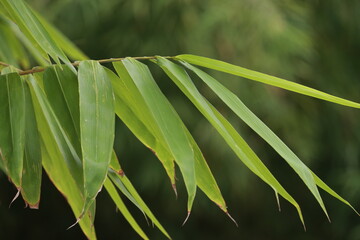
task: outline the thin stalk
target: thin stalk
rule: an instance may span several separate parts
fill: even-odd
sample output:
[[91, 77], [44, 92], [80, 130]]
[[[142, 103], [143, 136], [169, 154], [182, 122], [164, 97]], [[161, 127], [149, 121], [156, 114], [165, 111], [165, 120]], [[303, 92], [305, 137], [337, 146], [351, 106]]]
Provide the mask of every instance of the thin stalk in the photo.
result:
[[[45, 71], [47, 67], [57, 65], [55, 64], [51, 65], [49, 65], [45, 67], [43, 67], [37, 66], [29, 70], [24, 70], [18, 69], [20, 75], [25, 75], [32, 74]], [[124, 60], [126, 58], [111, 58], [107, 59], [104, 59], [94, 60], [100, 63], [108, 63], [120, 61]], [[143, 56], [141, 57], [132, 57], [133, 59], [140, 60], [149, 60], [154, 59], [158, 56]], [[71, 63], [71, 65], [73, 65], [75, 67], [79, 66], [80, 62], [81, 61], [76, 61]], [[12, 65], [2, 62], [0, 62], [0, 65], [7, 67]], [[162, 58], [164, 58], [171, 59], [175, 57], [171, 56], [166, 56]]]

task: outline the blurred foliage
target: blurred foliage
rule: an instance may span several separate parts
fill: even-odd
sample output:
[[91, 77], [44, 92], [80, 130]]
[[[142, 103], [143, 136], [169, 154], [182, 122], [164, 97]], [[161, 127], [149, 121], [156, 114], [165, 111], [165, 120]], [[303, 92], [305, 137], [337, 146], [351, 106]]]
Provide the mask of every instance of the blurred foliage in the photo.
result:
[[[219, 59], [304, 84], [347, 99], [360, 101], [360, 88], [360, 2], [328, 0], [307, 1], [209, 0], [137, 0], [133, 1], [105, 0], [30, 0], [30, 4], [52, 22], [92, 59], [115, 57], [191, 53]], [[304, 185], [279, 156], [217, 100], [207, 87], [200, 85], [205, 95], [209, 97], [243, 134], [249, 143], [294, 197], [302, 204], [308, 231], [304, 232], [295, 212], [288, 203], [282, 201], [282, 211], [278, 214], [275, 198], [272, 191], [241, 164], [213, 129], [187, 101], [166, 77], [158, 71], [157, 80], [178, 111], [200, 145], [228, 203], [230, 213], [239, 223], [239, 229], [218, 209], [201, 194], [196, 198], [192, 215], [185, 227], [180, 227], [185, 217], [186, 192], [183, 186], [179, 186], [180, 198], [176, 200], [165, 173], [153, 155], [134, 138], [121, 122], [117, 122], [116, 147], [124, 168], [146, 201], [174, 239], [341, 239], [356, 240], [360, 238], [360, 222], [356, 214], [335, 200], [323, 194], [333, 223], [329, 224]], [[232, 90], [276, 133], [287, 143], [310, 168], [353, 204], [355, 208], [360, 209], [360, 116], [357, 110], [331, 104], [217, 72], [214, 76]], [[64, 231], [73, 221], [72, 213], [62, 197], [49, 183], [43, 186], [42, 202], [39, 211], [23, 210], [19, 200], [8, 210], [9, 196], [17, 191], [2, 176], [1, 187], [3, 193], [0, 199], [0, 232], [9, 239], [26, 239], [43, 237], [55, 239], [80, 239], [82, 235], [78, 227]], [[103, 239], [133, 239], [137, 237], [130, 227], [116, 212], [107, 195], [100, 193], [96, 223], [99, 237]], [[155, 230], [148, 234], [155, 239], [161, 238]]]

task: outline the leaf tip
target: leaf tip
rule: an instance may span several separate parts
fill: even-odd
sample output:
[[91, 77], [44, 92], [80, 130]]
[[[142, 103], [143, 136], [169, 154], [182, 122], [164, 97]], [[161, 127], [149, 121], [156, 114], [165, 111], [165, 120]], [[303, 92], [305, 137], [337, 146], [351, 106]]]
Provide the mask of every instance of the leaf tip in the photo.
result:
[[236, 227], [240, 227], [239, 226], [236, 220], [230, 215], [228, 211], [225, 212], [226, 214], [236, 226]]
[[185, 225], [189, 218], [191, 213], [191, 211], [189, 211], [188, 210], [187, 215], [183, 223], [182, 222], [182, 227]]
[[10, 201], [9, 208], [10, 208], [13, 203], [19, 196], [21, 190], [19, 187], [18, 190], [11, 202]]
[[178, 195], [177, 190], [176, 183], [172, 183], [172, 187], [175, 195], [176, 197], [176, 199], [178, 199]]

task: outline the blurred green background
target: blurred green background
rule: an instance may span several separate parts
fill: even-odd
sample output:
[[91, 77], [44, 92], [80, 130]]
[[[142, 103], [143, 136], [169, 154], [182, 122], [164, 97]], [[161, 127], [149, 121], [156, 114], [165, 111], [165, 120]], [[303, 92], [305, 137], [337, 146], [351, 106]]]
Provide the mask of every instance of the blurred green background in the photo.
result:
[[[129, 56], [195, 54], [219, 59], [306, 85], [341, 97], [360, 102], [360, 1], [319, 0], [309, 1], [284, 0], [280, 1], [234, 0], [135, 0], [131, 1], [113, 0], [32, 0], [28, 3], [52, 22], [92, 59]], [[116, 149], [125, 172], [132, 181], [155, 214], [174, 239], [308, 239], [337, 239], [360, 240], [360, 219], [353, 211], [329, 195], [323, 194], [332, 222], [328, 222], [314, 198], [292, 170], [267, 144], [248, 128], [203, 85], [197, 82], [200, 89], [236, 127], [284, 186], [302, 206], [307, 228], [305, 233], [294, 208], [281, 199], [282, 212], [279, 212], [273, 191], [245, 167], [229, 149], [221, 138], [183, 95], [155, 65], [149, 64], [159, 85], [171, 101], [198, 142], [221, 188], [231, 214], [239, 224], [238, 228], [211, 202], [199, 190], [189, 222], [181, 228], [186, 212], [186, 192], [179, 173], [178, 185], [179, 197], [176, 201], [169, 181], [159, 161], [118, 120], [116, 130]], [[313, 99], [229, 75], [213, 72], [214, 76], [233, 91], [319, 176], [359, 210], [360, 203], [360, 111]], [[16, 191], [3, 174], [0, 178], [0, 239], [85, 239], [78, 226], [66, 231], [75, 219], [65, 200], [44, 174], [40, 209], [36, 211], [25, 209], [19, 197], [9, 210], [8, 205]], [[98, 197], [95, 224], [99, 239], [140, 239], [116, 209], [105, 190]], [[152, 239], [163, 239], [161, 233], [147, 224], [142, 215], [137, 209], [127, 204]]]

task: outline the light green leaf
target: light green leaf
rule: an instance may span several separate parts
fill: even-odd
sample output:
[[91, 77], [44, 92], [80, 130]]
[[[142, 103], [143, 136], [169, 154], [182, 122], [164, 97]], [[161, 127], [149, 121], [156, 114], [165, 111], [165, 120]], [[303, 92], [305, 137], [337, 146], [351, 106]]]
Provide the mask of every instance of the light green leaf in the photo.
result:
[[137, 223], [135, 219], [133, 218], [131, 214], [128, 210], [114, 186], [108, 178], [105, 179], [104, 185], [106, 189], [110, 196], [116, 204], [116, 205], [125, 218], [136, 232], [144, 239], [148, 239], [148, 238]]
[[85, 213], [101, 189], [106, 177], [110, 163], [113, 146], [115, 126], [114, 101], [111, 82], [103, 67], [98, 62], [92, 61], [82, 61], [79, 66], [78, 76], [79, 86], [80, 108], [80, 123], [81, 143], [83, 162], [85, 200], [84, 211]]
[[[46, 146], [48, 146], [49, 142], [55, 142], [58, 149], [60, 151], [61, 157], [66, 164], [79, 189], [83, 192], [83, 177], [82, 162], [77, 154], [65, 132], [62, 128], [51, 107], [43, 91], [40, 87], [38, 82], [33, 75], [28, 75], [28, 80], [30, 84], [30, 88], [32, 93], [33, 103], [35, 97], [41, 110], [37, 110], [36, 115], [41, 111], [43, 118], [37, 120], [41, 136]], [[49, 129], [46, 131], [44, 126], [48, 126]], [[41, 75], [37, 74], [35, 75], [38, 77]]]
[[311, 171], [290, 149], [278, 136], [274, 133], [254, 114], [245, 106], [239, 98], [213, 78], [211, 76], [187, 63], [183, 62], [183, 64], [198, 75], [219, 97], [223, 100], [225, 104], [233, 110], [237, 115], [260, 136], [282, 156], [300, 177], [309, 189], [316, 199], [320, 205], [327, 217], [328, 215], [325, 206], [318, 190], [316, 182], [312, 175]]
[[171, 239], [169, 235], [156, 218], [137, 192], [134, 187], [126, 176], [122, 169], [115, 153], [113, 151], [111, 165], [110, 167], [114, 170], [108, 172], [108, 175], [111, 179], [118, 187], [120, 191], [122, 191], [125, 196], [131, 201], [145, 214], [150, 218], [150, 219], [158, 228], [168, 239]]
[[[115, 111], [120, 118], [143, 144], [153, 151], [163, 164], [168, 173], [169, 177], [174, 180], [174, 171], [173, 160], [174, 158], [171, 154], [164, 141], [160, 139], [161, 133], [159, 127], [157, 127], [144, 101], [143, 103], [140, 95], [130, 96], [130, 92], [121, 78], [129, 77], [122, 67], [115, 68], [122, 77], [112, 76], [112, 82], [116, 99], [115, 104]], [[225, 202], [214, 178], [199, 148], [189, 132], [186, 129], [186, 133], [189, 140], [194, 151], [195, 161], [196, 180], [198, 185], [202, 191], [224, 211], [227, 212]], [[141, 109], [137, 111], [137, 107], [141, 106]], [[172, 181], [175, 188], [174, 181]], [[184, 129], [187, 128], [183, 125]]]
[[[44, 95], [38, 85], [34, 77], [30, 75], [28, 80], [31, 84], [30, 88], [35, 111], [36, 119], [38, 124], [39, 132], [41, 136], [42, 163], [45, 170], [55, 187], [62, 193], [74, 212], [75, 217], [79, 216], [82, 211], [84, 203], [84, 197], [82, 193], [82, 183], [79, 187], [78, 181], [82, 181], [82, 173], [76, 178], [74, 178], [74, 173], [76, 173], [69, 163], [70, 158], [69, 155], [66, 142], [61, 137], [61, 133], [56, 127], [56, 123], [53, 116], [50, 119], [51, 112], [49, 109], [49, 105], [43, 99]], [[86, 236], [90, 239], [96, 239], [95, 231], [93, 227], [93, 214], [89, 211], [79, 222], [81, 228]]]
[[31, 8], [32, 11], [36, 16], [49, 34], [59, 47], [71, 58], [75, 60], [87, 60], [88, 58], [77, 46], [64, 35], [55, 27], [51, 24], [44, 18], [42, 16], [32, 9]]
[[70, 69], [66, 66], [53, 66], [46, 69], [43, 76], [44, 91], [51, 106], [59, 122], [70, 140], [76, 151], [80, 158], [81, 156], [80, 133], [79, 98], [79, 94], [77, 78], [76, 74]]
[[174, 159], [169, 150], [163, 145], [166, 145], [165, 140], [161, 137], [161, 133], [159, 127], [152, 116], [149, 109], [145, 103], [139, 92], [136, 88], [131, 79], [125, 68], [116, 65], [116, 71], [121, 75], [121, 79], [111, 71], [107, 69], [108, 76], [111, 80], [115, 97], [115, 112], [119, 117], [143, 144], [154, 152], [164, 167], [175, 190], [175, 170]]
[[192, 64], [224, 72], [246, 78], [274, 86], [305, 95], [320, 99], [338, 104], [355, 108], [360, 108], [360, 103], [358, 103], [337, 97], [314, 89], [309, 87], [304, 86], [300, 84], [292, 82], [276, 77], [265, 74], [244, 68], [231, 64], [221, 61], [204, 57], [185, 54], [187, 55], [180, 55], [176, 56], [176, 59], [182, 60]]
[[8, 68], [2, 71], [3, 75], [0, 76], [0, 130], [0, 149], [1, 159], [8, 175], [11, 180], [19, 190], [21, 187], [21, 183], [23, 167], [23, 163], [25, 140], [25, 98], [24, 83], [18, 73], [8, 73], [12, 70]]
[[49, 34], [36, 16], [23, 0], [1, 0], [8, 13], [12, 19], [27, 36], [32, 36], [33, 38], [44, 51], [52, 57], [57, 64], [60, 64], [59, 58], [72, 69], [75, 70], [73, 66], [70, 63], [68, 59], [61, 49], [54, 40]]
[[40, 141], [36, 119], [31, 97], [29, 87], [26, 82], [25, 87], [25, 98], [26, 108], [25, 149], [24, 159], [23, 166], [22, 179], [21, 192], [24, 199], [31, 208], [38, 208], [40, 197], [41, 187], [42, 171], [41, 150]]
[[198, 109], [216, 129], [235, 153], [242, 161], [245, 165], [265, 182], [274, 189], [275, 192], [281, 195], [292, 204], [294, 205], [298, 212], [301, 221], [303, 222], [302, 214], [299, 206], [296, 201], [292, 198], [276, 179], [258, 157], [228, 121], [204, 98], [198, 91], [192, 81], [183, 68], [163, 58], [158, 58], [157, 62], [174, 82], [181, 90], [193, 103]]
[[26, 55], [23, 47], [20, 43], [16, 36], [13, 32], [7, 21], [0, 16], [0, 59], [5, 62], [16, 67], [23, 66], [21, 67], [28, 68], [29, 66], [29, 61], [27, 55]]
[[188, 194], [188, 212], [190, 212], [196, 192], [196, 182], [194, 154], [193, 149], [192, 149], [183, 127], [182, 122], [177, 116], [177, 114], [173, 109], [169, 107], [170, 105], [168, 101], [159, 88], [153, 78], [147, 66], [135, 60], [128, 58], [119, 63], [114, 63], [115, 68], [120, 67], [121, 62], [131, 77], [131, 79], [138, 89], [151, 113], [158, 125], [167, 145], [175, 159], [175, 161], [179, 166], [180, 170], [183, 175]]

